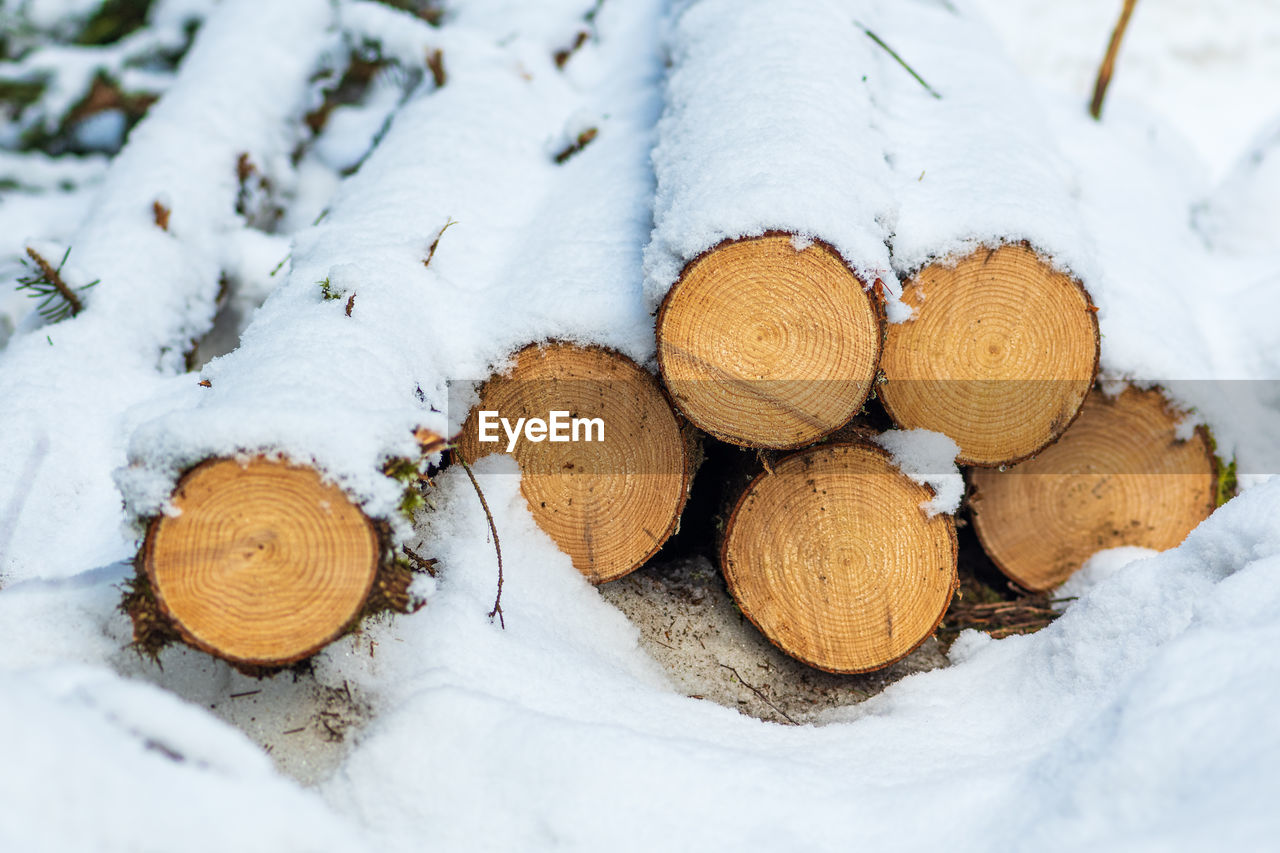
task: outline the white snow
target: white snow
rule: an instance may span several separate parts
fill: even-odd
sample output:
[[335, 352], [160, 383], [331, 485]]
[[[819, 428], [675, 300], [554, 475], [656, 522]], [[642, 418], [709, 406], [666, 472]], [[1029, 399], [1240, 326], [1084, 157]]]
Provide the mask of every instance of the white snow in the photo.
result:
[[944, 434], [924, 429], [890, 430], [874, 437], [874, 442], [889, 452], [895, 464], [912, 480], [931, 489], [934, 496], [921, 505], [929, 517], [943, 513], [953, 514], [959, 510], [965, 489], [964, 480], [955, 462], [960, 450], [955, 442]]
[[[480, 379], [521, 345], [551, 334], [608, 343], [645, 362], [653, 347], [642, 266], [654, 181], [646, 162], [660, 105], [659, 2], [582, 2], [462, 4], [439, 31], [375, 4], [339, 4], [343, 25], [395, 34], [402, 63], [442, 48], [450, 82], [437, 92], [425, 81], [357, 172], [343, 181], [316, 155], [289, 166], [315, 63], [342, 44], [327, 3], [224, 3], [208, 22], [171, 88], [112, 162], [0, 156], [0, 170], [23, 177], [0, 205], [7, 259], [32, 242], [73, 248], [67, 271], [77, 285], [101, 276], [82, 317], [44, 328], [20, 312], [0, 363], [0, 849], [230, 850], [617, 849], [1267, 849], [1280, 830], [1274, 803], [1280, 777], [1280, 487], [1277, 464], [1280, 289], [1269, 156], [1238, 150], [1277, 111], [1270, 40], [1280, 17], [1266, 0], [1219, 8], [1141, 4], [1102, 124], [1083, 116], [1089, 81], [1072, 72], [1023, 88], [1018, 114], [1041, 113], [1056, 151], [1027, 175], [1064, 180], [1082, 232], [1045, 251], [1081, 254], [1100, 313], [1107, 376], [1159, 383], [1207, 422], [1253, 483], [1169, 553], [1101, 553], [1059, 594], [1080, 597], [1046, 630], [999, 640], [966, 631], [951, 648], [951, 667], [910, 676], [871, 701], [827, 712], [820, 725], [774, 726], [680, 694], [639, 646], [636, 627], [591, 588], [529, 516], [512, 460], [491, 455], [475, 466], [503, 539], [505, 631], [489, 620], [497, 574], [487, 525], [463, 472], [449, 469], [416, 529], [418, 550], [442, 560], [421, 612], [374, 623], [325, 650], [295, 692], [288, 674], [263, 683], [263, 697], [231, 699], [254, 687], [197, 651], [170, 649], [161, 670], [126, 651], [130, 623], [116, 608], [133, 551], [111, 475], [133, 443], [133, 501], [160, 503], [180, 460], [233, 447], [293, 447], [364, 479], [374, 503], [378, 454], [405, 447], [411, 425], [449, 425], [445, 378]], [[913, 45], [892, 4], [804, 2], [796, 13], [715, 1], [689, 8], [672, 31], [682, 44], [667, 91], [689, 99], [670, 108], [657, 155], [657, 229], [647, 266], [651, 289], [718, 236], [702, 214], [719, 208], [733, 228], [789, 227], [890, 267], [886, 242], [896, 221], [926, 227], [966, 208], [948, 193], [935, 220], [909, 211], [886, 164], [856, 200], [821, 195], [848, 175], [813, 183], [818, 201], [790, 198], [793, 221], [762, 223], [774, 167], [816, 178], [816, 161], [754, 162], [734, 128], [756, 130], [805, 153], [776, 117], [858, 132], [844, 143], [883, 155], [889, 127], [860, 77], [831, 104], [833, 86], [767, 85], [826, 59], [841, 79], [864, 58], [906, 93], [918, 85], [851, 23], [855, 17], [882, 36], [947, 97], [947, 69]], [[1016, 60], [1040, 79], [1099, 56], [1118, 3], [983, 0]], [[279, 280], [235, 354], [209, 364], [210, 390], [178, 371], [182, 349], [211, 324], [219, 273], [242, 279], [246, 312]], [[252, 234], [234, 213], [239, 152], [278, 179], [288, 207], [279, 235]], [[338, 747], [285, 726], [319, 714], [310, 686], [353, 694], [371, 719]], [[683, 70], [716, 55], [737, 63], [713, 76], [769, 96], [754, 115], [746, 98], [714, 103]], [[882, 438], [954, 491], [953, 451], [927, 435]], [[726, 139], [700, 139], [683, 165], [667, 146], [681, 117], [704, 109], [726, 121]], [[717, 153], [755, 170], [732, 185], [762, 188], [737, 208], [698, 175], [715, 175]], [[308, 768], [309, 790], [281, 776], [237, 727]], [[600, 136], [561, 167], [549, 158], [588, 123]], [[322, 278], [358, 294], [351, 319], [318, 292]], [[954, 176], [970, 161], [997, 170], [967, 148], [984, 130], [959, 128]], [[592, 35], [561, 72], [550, 59], [582, 30]], [[925, 19], [968, 4], [909, 2]], [[156, 198], [173, 207], [170, 233], [150, 217]], [[973, 211], [982, 231], [1008, 231], [993, 211]], [[734, 32], [760, 49], [735, 54], [724, 37]], [[426, 249], [452, 217], [429, 268]], [[1172, 128], [1204, 127], [1191, 144]], [[994, 54], [968, 73], [991, 72]]]
[[[593, 591], [529, 518], [510, 459], [489, 456], [477, 467], [506, 546], [505, 631], [488, 621], [495, 574], [486, 523], [460, 470], [442, 477], [441, 511], [426, 523], [424, 547], [442, 557], [445, 579], [425, 609], [336, 644], [318, 658], [317, 679], [367, 692], [377, 715], [337, 773], [319, 789], [332, 815], [327, 818], [280, 781], [262, 779], [245, 747], [229, 748], [226, 727], [154, 690], [130, 687], [100, 668], [93, 677], [142, 706], [118, 713], [124, 724], [93, 723], [93, 709], [78, 710], [69, 740], [48, 720], [54, 700], [32, 697], [31, 681], [59, 671], [58, 659], [100, 661], [114, 652], [123, 618], [111, 612], [114, 571], [92, 573], [77, 581], [15, 584], [0, 595], [2, 707], [24, 709], [16, 722], [39, 720], [42, 765], [76, 768], [111, 792], [144, 793], [164, 755], [142, 745], [149, 739], [191, 758], [160, 780], [170, 815], [192, 815], [191, 785], [204, 785], [209, 801], [233, 807], [253, 796], [251, 815], [273, 814], [261, 831], [300, 832], [294, 848], [412, 850], [434, 847], [649, 849], [667, 840], [712, 849], [843, 846], [853, 837], [879, 848], [983, 850], [996, 846], [1063, 850], [1130, 840], [1163, 849], [1264, 845], [1277, 827], [1271, 793], [1280, 782], [1280, 737], [1271, 722], [1279, 675], [1280, 481], [1263, 484], [1224, 507], [1178, 550], [1130, 564], [1093, 588], [1058, 621], [1038, 634], [995, 641], [971, 631], [956, 642], [951, 668], [908, 677], [874, 700], [829, 714], [825, 726], [769, 725], [671, 691], [636, 643], [635, 628]], [[73, 826], [47, 821], [25, 769], [8, 760], [0, 765], [7, 804], [0, 835], [15, 850], [52, 837], [74, 841]], [[154, 837], [154, 821], [120, 826], [118, 799], [77, 797], [78, 818], [134, 846]], [[186, 846], [214, 849], [224, 839], [213, 834], [178, 834]], [[363, 837], [352, 846], [338, 834], [340, 820], [357, 824]], [[922, 797], [930, 802], [930, 820], [918, 820]], [[316, 841], [309, 823], [335, 837]]]
[[[212, 322], [219, 282], [223, 236], [246, 227], [235, 212], [237, 158], [246, 151], [270, 173], [284, 175], [289, 151], [295, 142], [288, 119], [301, 111], [308, 73], [327, 42], [327, 15], [305, 0], [269, 4], [240, 0], [224, 5], [202, 30], [170, 91], [134, 130], [126, 148], [114, 159], [82, 221], [65, 242], [73, 248], [65, 274], [72, 287], [100, 280], [85, 296], [89, 311], [51, 327], [38, 327], [39, 319], [30, 313], [0, 356], [0, 398], [6, 405], [6, 428], [0, 432], [0, 504], [12, 519], [8, 539], [0, 542], [0, 578], [66, 575], [125, 557], [132, 545], [120, 535], [119, 497], [109, 473], [123, 463], [127, 433], [165, 397], [193, 396], [200, 390], [189, 377], [164, 381], [182, 368], [182, 355]], [[152, 203], [162, 197], [173, 200], [170, 230], [161, 230], [153, 220]], [[253, 64], [227, 63], [227, 55], [253, 55]], [[78, 534], [66, 536], [68, 520], [74, 518]], [[263, 87], [260, 74], [274, 82]]]
[[1076, 275], [1089, 290], [1094, 275], [1093, 252], [1074, 196], [1077, 188], [1031, 85], [1016, 72], [998, 40], [969, 0], [897, 0], [879, 3], [861, 22], [886, 44], [938, 94], [937, 98], [884, 50], [878, 49], [868, 80], [895, 174], [894, 195], [899, 207], [890, 239], [895, 270], [904, 277], [937, 260], [957, 260], [980, 247], [1025, 241], [1059, 267]]

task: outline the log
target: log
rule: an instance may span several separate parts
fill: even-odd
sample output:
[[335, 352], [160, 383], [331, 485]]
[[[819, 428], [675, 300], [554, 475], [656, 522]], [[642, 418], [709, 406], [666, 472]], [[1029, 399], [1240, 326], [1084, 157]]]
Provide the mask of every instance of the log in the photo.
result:
[[880, 322], [878, 308], [861, 281], [830, 247], [816, 241], [799, 251], [790, 235], [774, 234], [721, 244], [690, 263], [662, 302], [655, 329], [660, 372], [677, 406], [695, 425], [716, 438], [748, 447], [791, 448], [813, 443], [841, 427], [859, 412], [871, 389], [879, 356]]
[[656, 313], [659, 368], [678, 408], [699, 428], [721, 440], [744, 446], [784, 449], [802, 447], [830, 434], [858, 413], [874, 378], [880, 342], [880, 305], [867, 291], [898, 293], [887, 246], [896, 207], [889, 164], [869, 93], [868, 73], [877, 66], [879, 49], [851, 24], [848, 11], [825, 0], [796, 0], [782, 13], [769, 0], [696, 0], [674, 9], [668, 35], [671, 60], [653, 165], [657, 182], [651, 240], [645, 251], [645, 292]]
[[877, 120], [891, 140], [899, 206], [891, 241], [893, 266], [903, 281], [903, 298], [913, 317], [894, 316], [887, 330], [881, 367], [888, 383], [877, 390], [900, 426], [942, 431], [958, 443], [964, 465], [998, 466], [1028, 457], [1054, 439], [1071, 422], [1092, 383], [1098, 352], [1097, 326], [1087, 289], [1102, 279], [1058, 139], [1041, 112], [1032, 91], [982, 17], [963, 5], [907, 1], [882, 5], [866, 22], [919, 76], [891, 64], [879, 79]]
[[778, 648], [813, 667], [835, 673], [858, 673], [883, 668], [903, 658], [932, 635], [942, 619], [957, 584], [957, 541], [954, 523], [948, 514], [928, 517], [920, 505], [932, 498], [932, 490], [911, 480], [893, 465], [887, 452], [871, 443], [861, 441], [826, 445], [788, 455], [755, 479], [740, 497], [726, 525], [720, 563], [728, 586], [744, 615]]
[[1086, 291], [1076, 279], [1051, 267], [1026, 245], [1006, 245], [993, 249], [981, 249], [952, 265], [935, 262], [904, 284], [903, 301], [915, 311], [910, 321], [888, 325], [880, 367], [886, 380], [877, 390], [889, 415], [903, 428], [924, 428], [947, 434], [960, 446], [959, 463], [974, 466], [1003, 466], [1028, 458], [1057, 439], [1076, 417], [1097, 373], [1100, 343], [1096, 312]]
[[232, 459], [214, 459], [198, 465], [181, 479], [171, 500], [180, 514], [163, 514], [152, 522], [140, 557], [155, 602], [182, 639], [190, 645], [227, 660], [247, 666], [280, 666], [308, 657], [340, 635], [362, 613], [383, 559], [380, 537], [375, 525], [334, 485], [324, 483], [315, 471], [259, 457], [245, 464]]
[[521, 490], [537, 523], [572, 558], [574, 566], [592, 583], [600, 584], [622, 577], [644, 564], [676, 530], [692, 481], [696, 458], [690, 432], [682, 425], [654, 377], [625, 356], [604, 348], [557, 343], [525, 347], [517, 356], [511, 373], [492, 378], [481, 390], [480, 403], [471, 411], [458, 442], [459, 452], [469, 461], [507, 449], [508, 437], [499, 429], [499, 442], [479, 441], [479, 411], [490, 411], [514, 425], [519, 418], [549, 418], [551, 411], [563, 411], [573, 418], [600, 419], [603, 442], [588, 424], [575, 441], [517, 440], [512, 453], [522, 470]]
[[970, 473], [972, 519], [978, 539], [995, 564], [1013, 581], [1027, 590], [1040, 591], [1060, 585], [1096, 551], [1119, 546], [1137, 546], [1160, 550], [1176, 547], [1216, 506], [1218, 490], [1217, 466], [1210, 436], [1202, 426], [1185, 440], [1179, 437], [1178, 423], [1184, 416], [1171, 407], [1159, 391], [1129, 388], [1114, 399], [1096, 391], [1089, 395], [1079, 419], [1059, 441], [1032, 460], [1003, 471], [975, 469]]

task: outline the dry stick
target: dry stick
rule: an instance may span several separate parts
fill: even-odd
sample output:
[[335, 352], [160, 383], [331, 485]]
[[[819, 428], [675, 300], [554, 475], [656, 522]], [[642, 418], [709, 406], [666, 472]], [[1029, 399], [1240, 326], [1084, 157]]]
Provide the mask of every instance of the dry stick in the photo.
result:
[[931, 95], [936, 99], [942, 99], [941, 94], [935, 90], [893, 49], [870, 29], [859, 23], [854, 23], [875, 43], [889, 54], [899, 64]]
[[443, 52], [439, 49], [437, 49], [427, 55], [426, 64], [431, 73], [435, 85], [437, 89], [443, 87], [447, 81], [447, 74], [444, 67], [443, 60]]
[[171, 212], [170, 208], [163, 204], [159, 200], [153, 201], [153, 216], [155, 224], [164, 231], [168, 231]]
[[499, 618], [501, 627], [505, 630], [505, 622], [500, 604], [503, 584], [503, 564], [499, 539], [495, 522], [482, 490], [473, 472], [471, 467], [456, 446], [451, 447], [475, 489], [485, 515], [493, 538], [498, 568], [497, 590], [493, 609], [487, 615], [491, 621], [495, 615]]
[[777, 713], [793, 725], [799, 725], [799, 723], [779, 708], [757, 688], [745, 681], [734, 667], [721, 663], [720, 666], [732, 672], [737, 677], [738, 681], [749, 689]]
[[433, 242], [430, 244], [428, 253], [423, 263], [425, 267], [429, 267], [431, 261], [437, 249], [441, 238], [445, 232], [453, 225], [459, 224], [450, 218], [437, 234]]
[[1107, 89], [1113, 73], [1115, 61], [1129, 21], [1138, 0], [1124, 0], [1122, 11], [1113, 31], [1105, 56], [1099, 70], [1090, 107], [1090, 114], [1095, 120], [1099, 120]]

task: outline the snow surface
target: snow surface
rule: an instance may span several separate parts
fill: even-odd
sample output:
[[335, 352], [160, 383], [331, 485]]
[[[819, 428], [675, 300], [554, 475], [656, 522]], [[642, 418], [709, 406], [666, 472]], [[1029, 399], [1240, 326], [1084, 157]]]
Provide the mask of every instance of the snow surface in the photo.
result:
[[1094, 254], [1077, 205], [1070, 169], [1058, 147], [1042, 105], [1034, 98], [1030, 83], [1016, 73], [997, 38], [969, 0], [894, 0], [876, 4], [860, 22], [886, 43], [939, 95], [935, 96], [882, 50], [868, 78], [895, 174], [894, 193], [898, 207], [890, 240], [894, 267], [904, 278], [932, 261], [960, 259], [981, 247], [1026, 241], [1059, 268], [1072, 273], [1090, 289], [1094, 275]]
[[[0, 505], [10, 529], [0, 544], [0, 578], [69, 575], [125, 556], [131, 544], [120, 535], [119, 495], [109, 477], [123, 463], [126, 437], [165, 398], [194, 396], [200, 389], [187, 376], [174, 383], [164, 380], [182, 369], [182, 355], [213, 320], [226, 234], [246, 227], [235, 211], [237, 159], [246, 151], [271, 174], [293, 146], [289, 118], [300, 114], [311, 64], [327, 43], [327, 17], [299, 13], [312, 4], [302, 0], [264, 5], [249, 0], [225, 4], [203, 29], [170, 91], [134, 130], [126, 148], [114, 159], [82, 221], [66, 243], [74, 248], [63, 274], [73, 287], [100, 280], [86, 295], [87, 311], [54, 327], [39, 328], [39, 318], [29, 314], [0, 356], [0, 398], [6, 405], [5, 427], [0, 433]], [[154, 222], [152, 204], [163, 197], [173, 201], [170, 229], [163, 231]], [[227, 55], [253, 55], [252, 65], [226, 62]], [[72, 518], [79, 535], [65, 535]], [[261, 74], [274, 82], [264, 88]]]
[[[133, 438], [136, 500], [199, 448], [287, 440], [353, 471], [407, 440], [406, 429], [461, 417], [414, 400], [445, 401], [444, 378], [481, 378], [524, 342], [555, 328], [570, 338], [607, 340], [641, 361], [653, 355], [640, 267], [654, 182], [645, 164], [660, 93], [657, 4], [606, 2], [589, 24], [587, 2], [493, 3], [465, 5], [437, 32], [367, 3], [338, 6], [343, 28], [394, 31], [405, 64], [440, 46], [451, 80], [436, 93], [425, 80], [357, 172], [344, 180], [316, 150], [288, 165], [314, 65], [339, 43], [329, 4], [225, 3], [207, 23], [172, 87], [114, 160], [15, 166], [24, 175], [63, 168], [73, 189], [7, 193], [0, 214], [46, 242], [74, 246], [67, 273], [77, 284], [101, 277], [82, 316], [47, 328], [20, 319], [0, 364], [0, 802], [0, 849], [166, 850], [650, 849], [673, 844], [711, 849], [1267, 849], [1280, 829], [1273, 802], [1280, 785], [1280, 479], [1263, 480], [1280, 431], [1265, 388], [1280, 375], [1280, 289], [1272, 231], [1236, 228], [1231, 217], [1252, 209], [1274, 226], [1274, 197], [1253, 190], [1275, 173], [1242, 148], [1261, 118], [1248, 109], [1249, 134], [1199, 135], [1217, 143], [1209, 166], [1173, 127], [1214, 122], [1232, 103], [1120, 88], [1100, 125], [1082, 116], [1087, 88], [1025, 90], [1046, 119], [1082, 223], [1109, 376], [1166, 382], [1240, 459], [1254, 486], [1219, 510], [1176, 550], [1133, 561], [1116, 553], [1095, 557], [1064, 617], [1036, 634], [996, 640], [968, 631], [951, 648], [951, 667], [910, 676], [868, 702], [829, 711], [816, 726], [771, 725], [681, 694], [639, 646], [636, 628], [589, 586], [528, 516], [511, 460], [492, 455], [476, 466], [503, 539], [506, 631], [489, 621], [496, 576], [487, 524], [461, 471], [449, 470], [416, 529], [420, 551], [440, 558], [441, 577], [418, 586], [430, 603], [416, 614], [376, 623], [322, 652], [311, 677], [320, 688], [351, 691], [371, 717], [306, 789], [280, 776], [242, 733], [260, 724], [226, 667], [186, 648], [165, 652], [163, 672], [124, 651], [130, 625], [116, 607], [133, 551], [111, 476]], [[1186, 48], [1147, 55], [1165, 81], [1200, 74], [1227, 89], [1248, 80], [1258, 104], [1276, 97], [1261, 81], [1273, 55], [1260, 50], [1216, 58], [1219, 44], [1250, 44], [1250, 34], [1223, 35], [1235, 14], [1192, 31], [1142, 3], [1133, 30], [1154, 44], [1164, 20]], [[238, 353], [208, 365], [211, 390], [176, 372], [187, 341], [210, 327], [219, 272], [241, 270], [258, 294], [285, 279], [250, 324]], [[1043, 0], [985, 0], [1017, 14], [998, 16], [998, 27], [1058, 7], [1052, 25], [1025, 26], [1008, 46], [1022, 63], [1080, 43], [1096, 57], [1110, 31]], [[252, 236], [234, 213], [236, 157], [244, 151], [293, 192], [283, 235]], [[770, 44], [780, 74], [807, 57], [787, 35], [802, 22], [819, 47], [844, 36], [812, 27], [842, 15], [882, 29], [884, 6], [808, 3], [794, 21], [773, 11]], [[290, 699], [287, 674], [264, 684], [289, 714], [315, 715], [304, 693]], [[318, 292], [323, 277], [358, 294], [352, 318]], [[561, 167], [550, 161], [587, 124], [601, 136]], [[561, 73], [549, 61], [582, 28], [595, 33]], [[1280, 24], [1273, 5], [1245, 2], [1261, 39]], [[809, 89], [794, 86], [771, 106], [802, 118]], [[281, 732], [269, 740], [277, 752], [326, 748]], [[284, 395], [279, 409], [255, 410], [257, 382]], [[171, 232], [152, 224], [151, 202], [172, 202]], [[695, 6], [677, 24], [712, 35]], [[452, 216], [430, 268], [423, 253]], [[305, 416], [339, 412], [328, 433]], [[754, 60], [730, 80], [755, 81]], [[870, 41], [850, 24], [851, 51]], [[881, 54], [882, 77], [904, 72]], [[721, 31], [750, 25], [730, 13]]]
[[955, 442], [944, 434], [920, 428], [909, 430], [889, 430], [875, 437], [874, 442], [889, 452], [894, 462], [906, 475], [919, 484], [928, 486], [933, 492], [933, 497], [920, 505], [930, 517], [942, 513], [954, 514], [959, 510], [965, 490], [964, 480], [955, 462], [960, 450]]

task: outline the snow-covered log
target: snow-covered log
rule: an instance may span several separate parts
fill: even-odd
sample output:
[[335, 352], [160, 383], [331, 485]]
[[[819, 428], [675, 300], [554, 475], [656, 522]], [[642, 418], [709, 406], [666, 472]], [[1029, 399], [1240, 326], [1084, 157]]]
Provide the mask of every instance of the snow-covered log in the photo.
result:
[[706, 0], [681, 4], [670, 25], [671, 68], [654, 162], [658, 184], [653, 237], [645, 256], [647, 295], [658, 314], [657, 333], [659, 369], [679, 408], [701, 429], [728, 442], [767, 447], [797, 447], [833, 432], [857, 413], [870, 391], [880, 347], [880, 312], [869, 290], [879, 280], [890, 294], [897, 292], [886, 247], [892, 203], [882, 137], [870, 119], [873, 113], [866, 75], [876, 48], [852, 24], [848, 3], [816, 0], [782, 4], [753, 0]]
[[884, 47], [872, 79], [879, 119], [889, 137], [899, 204], [891, 241], [894, 269], [903, 280], [903, 301], [913, 311], [909, 320], [887, 325], [881, 368], [888, 383], [878, 389], [888, 411], [901, 426], [941, 431], [959, 443], [963, 464], [995, 466], [1028, 457], [1057, 438], [1076, 416], [1097, 371], [1099, 344], [1096, 311], [1083, 284], [1095, 273], [1069, 173], [1031, 90], [1004, 56], [1001, 46], [968, 0], [946, 3], [907, 0], [879, 6], [858, 24]]
[[865, 439], [827, 444], [787, 456], [757, 476], [739, 496], [725, 527], [720, 563], [729, 588], [743, 613], [782, 651], [813, 666], [830, 672], [853, 673], [880, 669], [906, 656], [934, 633], [948, 606], [957, 583], [957, 540], [952, 516], [924, 509], [936, 499], [935, 491], [904, 473], [887, 450]]
[[[641, 251], [648, 235], [652, 189], [649, 156], [660, 100], [658, 85], [661, 73], [655, 3], [605, 5], [593, 19], [596, 35], [564, 62], [565, 75], [585, 95], [557, 157], [562, 160], [511, 266], [501, 274], [523, 293], [536, 322], [513, 366], [488, 382], [462, 434], [461, 449], [466, 458], [507, 449], [508, 441], [481, 444], [476, 433], [478, 411], [491, 411], [516, 423], [520, 417], [547, 418], [551, 410], [567, 411], [583, 419], [600, 418], [605, 441], [515, 442], [511, 449], [524, 474], [521, 487], [534, 517], [593, 584], [611, 581], [641, 566], [677, 528], [696, 465], [696, 445], [655, 379], [637, 364], [652, 359], [653, 323], [642, 300]], [[576, 342], [538, 346], [549, 337]]]
[[[36, 315], [21, 324], [0, 357], [0, 396], [9, 419], [0, 438], [0, 505], [7, 513], [0, 535], [0, 573], [12, 579], [39, 574], [58, 576], [120, 558], [120, 517], [90, 509], [118, 504], [110, 473], [126, 458], [118, 437], [146, 411], [146, 402], [170, 394], [199, 392], [193, 380], [179, 392], [169, 378], [184, 369], [184, 355], [213, 322], [223, 268], [234, 263], [245, 221], [237, 212], [237, 163], [245, 155], [269, 174], [288, 160], [306, 104], [309, 74], [328, 43], [329, 7], [310, 0], [266, 4], [239, 0], [220, 6], [203, 27], [171, 87], [130, 135], [126, 146], [112, 162], [85, 219], [66, 244], [27, 243], [52, 266], [70, 249], [59, 276], [82, 298], [83, 310], [59, 323], [42, 326]], [[92, 519], [73, 536], [66, 535], [66, 518]], [[227, 62], [227, 56], [253, 55], [253, 64]]]
[[[306, 525], [305, 516], [336, 505], [318, 490], [334, 486], [377, 532], [374, 586], [385, 580], [399, 593], [405, 575], [400, 546], [410, 535], [412, 514], [421, 501], [417, 481], [467, 415], [466, 393], [450, 394], [451, 380], [489, 375], [530, 342], [554, 340], [605, 345], [642, 362], [652, 353], [651, 322], [640, 299], [640, 255], [648, 222], [646, 141], [656, 112], [656, 37], [641, 38], [654, 14], [642, 4], [608, 5], [591, 18], [601, 50], [586, 45], [564, 64], [556, 62], [544, 8], [523, 10], [515, 21], [477, 4], [460, 11], [438, 34], [447, 84], [416, 96], [398, 113], [369, 157], [338, 191], [324, 220], [296, 237], [289, 280], [260, 309], [235, 352], [206, 366], [200, 403], [157, 417], [133, 433], [129, 467], [117, 476], [132, 515], [151, 524], [145, 554], [159, 555], [153, 543], [176, 524], [169, 507], [182, 504], [189, 482], [174, 483], [192, 466], [217, 466], [224, 474], [219, 489], [244, 488], [269, 462], [309, 478], [312, 488], [291, 493], [277, 477], [277, 512], [240, 529], [224, 526], [203, 553], [180, 549], [169, 556], [178, 561], [207, 561], [208, 574], [230, 576], [255, 554], [257, 542]], [[354, 516], [346, 527], [361, 548], [347, 588], [368, 582], [366, 534]], [[561, 3], [558, 30], [572, 34], [588, 17], [592, 3]], [[609, 79], [588, 98], [577, 89], [576, 74]], [[138, 583], [151, 584], [169, 569], [150, 559]], [[229, 634], [254, 633], [250, 619]], [[320, 543], [325, 548], [347, 548], [346, 539]], [[282, 648], [277, 664], [296, 656]], [[210, 650], [235, 659], [225, 647]]]
[[1099, 390], [1090, 394], [1077, 421], [1058, 441], [1035, 458], [1004, 470], [974, 469], [971, 473], [971, 512], [975, 530], [987, 554], [1008, 577], [1026, 590], [1047, 590], [1063, 582], [1093, 554], [1103, 549], [1126, 546], [1165, 550], [1176, 546], [1232, 492], [1228, 473], [1220, 472], [1208, 430], [1191, 425], [1188, 415], [1171, 406], [1160, 391], [1128, 388], [1112, 398]]

